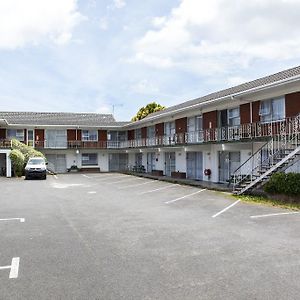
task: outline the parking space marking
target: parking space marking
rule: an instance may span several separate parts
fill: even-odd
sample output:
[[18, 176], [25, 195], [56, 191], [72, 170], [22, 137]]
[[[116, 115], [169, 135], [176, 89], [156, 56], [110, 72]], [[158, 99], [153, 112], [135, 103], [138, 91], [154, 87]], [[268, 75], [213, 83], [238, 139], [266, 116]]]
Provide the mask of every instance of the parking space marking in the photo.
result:
[[88, 194], [96, 194], [98, 192], [94, 191], [89, 191]]
[[58, 176], [54, 174], [54, 177], [57, 181], [58, 177]]
[[142, 194], [150, 193], [163, 190], [166, 189], [178, 186], [178, 184], [174, 184], [166, 186], [163, 187], [148, 191], [145, 191], [138, 194], [140, 195], [144, 195]]
[[250, 216], [250, 218], [259, 218], [270, 217], [275, 216], [288, 215], [299, 214], [300, 212], [289, 212], [285, 213], [276, 213], [270, 214], [260, 215]]
[[7, 218], [5, 219], [0, 219], [0, 221], [5, 221], [18, 220], [23, 223], [24, 221], [25, 223], [25, 218]]
[[132, 177], [130, 178], [121, 180], [112, 182], [108, 182], [107, 184], [114, 184], [121, 183], [134, 180], [141, 180], [145, 178]]
[[202, 190], [186, 195], [182, 197], [176, 198], [176, 199], [165, 202], [165, 204], [168, 204], [173, 203], [177, 201], [181, 200], [185, 198], [187, 198], [196, 194], [200, 193], [204, 191], [206, 191], [206, 189], [202, 189]]
[[220, 215], [234, 206], [240, 202], [242, 200], [237, 200], [237, 201], [233, 203], [219, 212], [212, 216], [212, 218], [214, 218]]
[[92, 177], [89, 176], [85, 174], [82, 174], [83, 177], [91, 179]]
[[140, 186], [148, 184], [155, 182], [155, 180], [152, 180], [144, 183], [132, 185], [124, 186], [117, 189], [124, 189], [134, 187]]
[[19, 257], [16, 257], [12, 258], [12, 260], [11, 265], [8, 266], [4, 266], [0, 267], [0, 270], [9, 269], [10, 269], [10, 271], [9, 278], [12, 279], [16, 279], [18, 276], [19, 266], [20, 258]]

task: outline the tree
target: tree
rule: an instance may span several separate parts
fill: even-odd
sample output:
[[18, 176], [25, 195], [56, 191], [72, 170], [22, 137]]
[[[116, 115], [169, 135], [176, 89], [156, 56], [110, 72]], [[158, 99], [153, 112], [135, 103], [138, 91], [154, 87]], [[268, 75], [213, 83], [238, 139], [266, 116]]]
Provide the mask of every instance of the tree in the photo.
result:
[[150, 114], [155, 112], [160, 111], [165, 109], [165, 107], [161, 105], [156, 103], [157, 102], [153, 102], [148, 104], [144, 107], [140, 108], [136, 115], [130, 120], [135, 121], [136, 121], [140, 120], [144, 118]]

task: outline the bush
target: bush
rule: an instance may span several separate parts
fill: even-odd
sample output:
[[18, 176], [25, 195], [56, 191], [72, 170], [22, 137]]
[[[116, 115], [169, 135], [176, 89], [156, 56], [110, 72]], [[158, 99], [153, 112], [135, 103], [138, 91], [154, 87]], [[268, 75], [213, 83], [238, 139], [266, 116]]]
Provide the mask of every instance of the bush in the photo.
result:
[[18, 150], [23, 154], [25, 159], [24, 161], [24, 165], [26, 164], [29, 159], [29, 158], [34, 157], [41, 157], [45, 158], [43, 154], [40, 152], [36, 150], [30, 146], [28, 146], [21, 142], [15, 139], [13, 139], [12, 142], [12, 149], [14, 149]]
[[272, 194], [282, 194], [290, 196], [300, 196], [300, 173], [276, 173], [271, 176], [271, 177], [269, 181], [265, 184], [264, 188], [265, 192]]
[[11, 159], [14, 170], [16, 176], [21, 177], [23, 172], [25, 160], [25, 158], [21, 151], [17, 149], [13, 149], [10, 153], [9, 158], [10, 156], [10, 160]]

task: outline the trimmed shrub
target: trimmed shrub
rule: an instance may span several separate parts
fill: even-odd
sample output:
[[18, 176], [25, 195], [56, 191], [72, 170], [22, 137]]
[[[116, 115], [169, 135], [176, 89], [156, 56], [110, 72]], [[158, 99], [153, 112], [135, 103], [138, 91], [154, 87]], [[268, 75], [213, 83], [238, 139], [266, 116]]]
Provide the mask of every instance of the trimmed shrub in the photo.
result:
[[26, 164], [29, 159], [29, 158], [34, 157], [41, 157], [45, 158], [43, 154], [39, 151], [36, 150], [30, 146], [28, 146], [21, 142], [15, 139], [13, 139], [12, 142], [12, 149], [16, 149], [20, 151], [24, 156], [25, 157], [24, 164]]
[[17, 149], [13, 149], [10, 153], [9, 158], [10, 156], [10, 160], [11, 159], [14, 170], [16, 176], [21, 177], [23, 172], [24, 166], [25, 158], [21, 151]]
[[272, 194], [282, 194], [290, 196], [300, 196], [300, 173], [276, 173], [271, 176], [271, 177], [269, 181], [265, 184], [264, 188], [265, 192]]

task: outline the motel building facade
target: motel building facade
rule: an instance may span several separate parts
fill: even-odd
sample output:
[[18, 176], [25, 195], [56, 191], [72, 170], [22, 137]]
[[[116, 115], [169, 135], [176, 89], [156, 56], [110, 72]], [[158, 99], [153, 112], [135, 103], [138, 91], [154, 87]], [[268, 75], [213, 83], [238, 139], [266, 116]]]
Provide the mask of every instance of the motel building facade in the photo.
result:
[[10, 156], [12, 138], [14, 138], [44, 153], [49, 163], [49, 168], [59, 173], [64, 173], [73, 166], [86, 170], [93, 169], [102, 172], [110, 172], [132, 170], [142, 171], [156, 175], [219, 183], [231, 182], [236, 193], [242, 193], [264, 184], [275, 171], [300, 172], [299, 156], [300, 152], [300, 66], [243, 84], [170, 107], [162, 111], [151, 114], [137, 122], [117, 122], [112, 115], [87, 113], [4, 112], [0, 112], [0, 171], [2, 176], [12, 176]]

